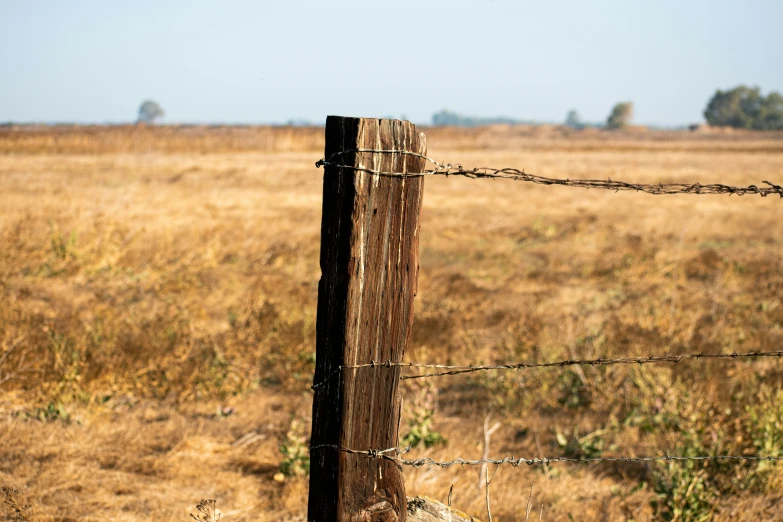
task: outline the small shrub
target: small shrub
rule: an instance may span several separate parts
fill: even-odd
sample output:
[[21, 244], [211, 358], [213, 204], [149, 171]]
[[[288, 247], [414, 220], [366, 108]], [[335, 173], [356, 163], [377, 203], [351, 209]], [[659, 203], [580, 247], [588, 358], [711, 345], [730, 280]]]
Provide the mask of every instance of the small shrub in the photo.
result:
[[195, 515], [191, 513], [190, 516], [193, 520], [200, 522], [218, 522], [221, 518], [221, 514], [217, 513], [216, 508], [216, 500], [212, 499], [202, 499], [196, 507], [196, 508], [199, 513]]
[[434, 411], [430, 409], [417, 409], [408, 421], [409, 431], [401, 440], [403, 446], [417, 447], [422, 442], [427, 449], [439, 444], [446, 444], [447, 440], [438, 432], [432, 429]]
[[77, 244], [77, 236], [74, 230], [69, 235], [62, 232], [56, 223], [49, 221], [50, 230], [48, 260], [39, 266], [38, 273], [44, 277], [55, 277], [63, 274], [67, 272], [70, 265], [78, 260]]
[[67, 421], [70, 419], [70, 415], [65, 408], [65, 406], [60, 402], [55, 403], [51, 402], [42, 407], [35, 409], [35, 417], [39, 420], [45, 422], [59, 420]]
[[[701, 461], [659, 461], [652, 471], [654, 491], [657, 495], [657, 499], [653, 501], [653, 507], [657, 509], [664, 520], [680, 520], [684, 522], [696, 522], [712, 520], [722, 485], [718, 481], [720, 472], [732, 464], [719, 461], [703, 460]], [[692, 414], [684, 419], [681, 429], [680, 444], [672, 453], [679, 456], [692, 457], [714, 455], [726, 452], [721, 441], [723, 434], [716, 432], [707, 415]], [[707, 432], [710, 436], [705, 439]]]
[[579, 409], [589, 406], [592, 402], [592, 396], [590, 388], [586, 385], [583, 379], [575, 372], [571, 370], [562, 371], [558, 384], [559, 392], [558, 402], [565, 407], [572, 409]]
[[569, 439], [563, 432], [558, 430], [556, 434], [556, 440], [558, 445], [563, 451], [566, 457], [584, 459], [597, 458], [601, 457], [606, 449], [613, 450], [617, 448], [613, 444], [607, 448], [606, 441], [604, 437], [606, 430], [598, 430], [580, 437], [578, 429], [574, 427], [573, 434]]
[[437, 403], [438, 390], [433, 381], [421, 380], [417, 382], [408, 382], [408, 388], [412, 398], [412, 403], [410, 407], [411, 415], [408, 421], [408, 431], [400, 440], [403, 446], [415, 447], [423, 443], [427, 449], [439, 444], [446, 444], [447, 440], [432, 427]]
[[685, 462], [669, 462], [658, 467], [655, 473], [654, 490], [658, 498], [653, 502], [653, 506], [659, 513], [663, 520], [680, 520], [684, 522], [700, 522], [712, 519], [715, 510], [716, 492], [708, 483], [708, 469], [702, 464], [698, 464], [692, 460]]
[[[748, 415], [748, 427], [747, 431], [750, 435], [752, 444], [758, 455], [770, 457], [783, 457], [783, 390], [778, 390], [775, 394], [765, 385], [758, 394], [758, 403], [746, 408]], [[778, 468], [779, 463], [775, 461], [759, 461], [756, 467], [756, 472], [761, 475], [762, 483], [765, 482], [765, 475]]]
[[310, 457], [303, 424], [300, 420], [295, 418], [291, 422], [289, 429], [284, 440], [281, 444], [279, 449], [283, 457], [279, 467], [280, 472], [285, 476], [305, 476], [309, 475], [310, 469]]

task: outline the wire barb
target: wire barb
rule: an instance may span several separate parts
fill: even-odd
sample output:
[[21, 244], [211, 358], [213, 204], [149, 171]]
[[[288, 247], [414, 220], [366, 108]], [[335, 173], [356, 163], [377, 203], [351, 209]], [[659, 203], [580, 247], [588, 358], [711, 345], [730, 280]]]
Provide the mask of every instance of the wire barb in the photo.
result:
[[[767, 181], [761, 181], [769, 187], [761, 187], [754, 185], [743, 187], [720, 184], [676, 183], [641, 184], [621, 181], [592, 179], [568, 179], [550, 178], [527, 173], [523, 169], [482, 167], [470, 169], [464, 169], [461, 164], [442, 163], [422, 154], [408, 151], [357, 148], [333, 153], [327, 158], [322, 158], [315, 163], [316, 167], [326, 166], [349, 169], [381, 176], [400, 177], [404, 178], [437, 175], [451, 175], [462, 176], [473, 179], [487, 178], [492, 179], [506, 179], [529, 182], [537, 184], [566, 186], [589, 189], [604, 189], [617, 191], [637, 191], [655, 195], [670, 194], [735, 194], [740, 196], [748, 194], [757, 194], [763, 197], [775, 194], [783, 198], [783, 187]], [[348, 154], [396, 154], [414, 156], [433, 164], [437, 168], [418, 173], [400, 173], [380, 171], [336, 162], [335, 159]]]

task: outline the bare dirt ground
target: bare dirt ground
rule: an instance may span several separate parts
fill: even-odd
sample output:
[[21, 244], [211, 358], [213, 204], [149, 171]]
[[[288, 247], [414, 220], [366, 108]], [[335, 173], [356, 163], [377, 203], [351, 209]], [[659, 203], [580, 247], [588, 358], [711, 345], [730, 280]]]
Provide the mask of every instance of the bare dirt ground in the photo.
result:
[[[306, 469], [313, 364], [321, 202], [320, 129], [0, 129], [0, 485], [15, 487], [40, 520], [186, 520], [200, 498], [215, 498], [225, 520], [302, 520], [306, 510]], [[539, 186], [518, 182], [432, 177], [425, 181], [419, 293], [408, 361], [471, 364], [684, 353], [783, 350], [783, 246], [781, 198], [750, 196], [660, 196]], [[410, 454], [446, 460], [481, 456], [484, 419], [501, 423], [491, 440], [490, 455], [502, 457], [758, 454], [783, 456], [783, 367], [778, 359], [514, 371], [406, 381], [404, 432], [422, 441]], [[531, 519], [586, 520], [783, 520], [783, 468], [770, 463], [557, 464], [499, 470], [491, 488], [494, 520], [524, 520], [531, 486]], [[431, 156], [467, 166], [515, 167], [548, 177], [605, 178], [643, 182], [717, 182], [740, 185], [783, 182], [783, 137], [777, 134], [609, 132], [497, 127], [483, 130], [426, 129]], [[477, 467], [405, 469], [407, 492], [445, 500], [453, 484], [453, 505], [484, 519], [487, 515]]]

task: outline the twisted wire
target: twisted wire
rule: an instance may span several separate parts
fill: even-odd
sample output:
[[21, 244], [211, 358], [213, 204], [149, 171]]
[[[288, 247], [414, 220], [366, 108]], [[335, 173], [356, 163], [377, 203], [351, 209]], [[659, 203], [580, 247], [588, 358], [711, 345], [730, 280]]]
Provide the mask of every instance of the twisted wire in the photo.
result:
[[322, 386], [331, 379], [344, 371], [364, 368], [387, 367], [402, 367], [432, 369], [436, 371], [419, 374], [400, 375], [400, 380], [456, 375], [481, 371], [502, 370], [517, 370], [535, 368], [562, 367], [581, 365], [594, 366], [621, 364], [679, 363], [684, 360], [719, 359], [759, 358], [766, 357], [783, 357], [783, 350], [777, 351], [763, 351], [723, 354], [700, 353], [672, 354], [653, 356], [587, 359], [582, 360], [574, 359], [542, 363], [531, 363], [525, 362], [510, 364], [480, 365], [476, 366], [462, 365], [448, 365], [385, 361], [339, 366], [318, 383], [311, 385], [314, 390]]
[[310, 445], [308, 450], [332, 449], [344, 453], [360, 455], [370, 458], [388, 460], [402, 466], [409, 466], [415, 468], [426, 466], [434, 466], [446, 469], [455, 465], [464, 466], [470, 466], [486, 464], [501, 465], [509, 464], [513, 467], [518, 467], [523, 464], [530, 466], [544, 466], [555, 463], [579, 463], [586, 464], [600, 462], [626, 462], [635, 463], [665, 461], [705, 461], [709, 460], [720, 461], [724, 460], [747, 461], [783, 461], [783, 456], [746, 455], [715, 455], [681, 456], [666, 454], [658, 456], [626, 457], [597, 457], [583, 458], [561, 457], [529, 458], [511, 456], [500, 459], [491, 458], [475, 459], [456, 458], [449, 461], [437, 461], [428, 457], [413, 459], [405, 459], [398, 456], [408, 452], [412, 448], [390, 448], [382, 450], [371, 449], [367, 450], [358, 450], [331, 444]]
[[[461, 164], [443, 163], [419, 153], [401, 150], [389, 150], [357, 148], [333, 153], [327, 158], [323, 158], [315, 163], [316, 167], [326, 166], [364, 172], [381, 176], [410, 178], [415, 177], [439, 175], [448, 176], [461, 176], [473, 179], [506, 179], [529, 182], [536, 184], [566, 186], [589, 189], [604, 189], [616, 191], [637, 191], [655, 195], [670, 194], [735, 194], [740, 196], [748, 194], [757, 194], [763, 197], [775, 194], [783, 198], [783, 187], [765, 180], [761, 182], [769, 187], [751, 185], [744, 187], [721, 184], [679, 183], [671, 183], [645, 184], [611, 180], [587, 179], [567, 179], [552, 178], [526, 173], [524, 169], [480, 167], [466, 170]], [[417, 173], [398, 173], [375, 170], [361, 166], [347, 165], [334, 161], [341, 156], [353, 153], [392, 154], [406, 155], [420, 158], [434, 165], [437, 168]]]

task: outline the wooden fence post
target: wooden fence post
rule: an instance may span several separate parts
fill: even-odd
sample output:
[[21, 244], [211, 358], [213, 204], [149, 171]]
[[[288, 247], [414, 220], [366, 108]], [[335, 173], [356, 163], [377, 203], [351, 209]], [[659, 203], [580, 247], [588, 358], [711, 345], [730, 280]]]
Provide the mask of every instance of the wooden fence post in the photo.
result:
[[[341, 451], [334, 447], [362, 450], [397, 448], [400, 410], [399, 384], [400, 366], [378, 366], [346, 370], [333, 374], [341, 366], [374, 362], [401, 361], [410, 336], [418, 272], [418, 247], [423, 178], [386, 176], [326, 165], [324, 176], [320, 263], [322, 272], [318, 296], [315, 383], [323, 383], [314, 390], [312, 422], [310, 486], [308, 509], [308, 521], [405, 521], [406, 497], [401, 469], [391, 461]], [[351, 152], [334, 157], [333, 153], [358, 149], [397, 150], [426, 154], [425, 135], [416, 132], [414, 125], [407, 121], [329, 116], [326, 123], [325, 158], [339, 164], [393, 173], [416, 173], [424, 171], [424, 159], [410, 155]]]

